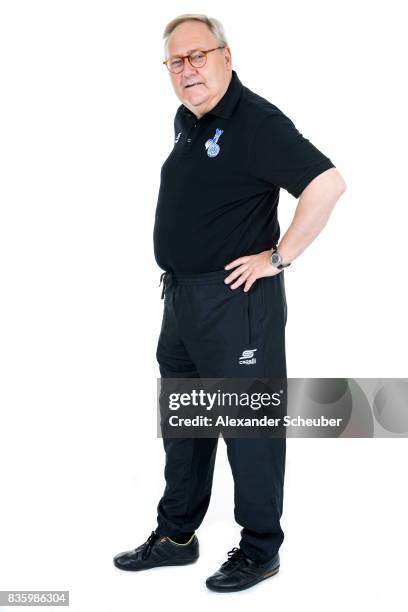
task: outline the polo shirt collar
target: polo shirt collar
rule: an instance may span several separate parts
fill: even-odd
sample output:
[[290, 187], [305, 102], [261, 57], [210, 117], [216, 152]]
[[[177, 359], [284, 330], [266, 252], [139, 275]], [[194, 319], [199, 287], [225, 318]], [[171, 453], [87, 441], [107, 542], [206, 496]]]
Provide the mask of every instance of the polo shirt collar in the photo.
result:
[[[232, 69], [232, 76], [228, 87], [224, 95], [218, 102], [207, 114], [211, 114], [226, 119], [230, 118], [238, 102], [241, 95], [243, 86], [237, 75], [236, 71]], [[182, 104], [184, 112], [191, 115], [193, 114], [188, 108], [183, 105]]]

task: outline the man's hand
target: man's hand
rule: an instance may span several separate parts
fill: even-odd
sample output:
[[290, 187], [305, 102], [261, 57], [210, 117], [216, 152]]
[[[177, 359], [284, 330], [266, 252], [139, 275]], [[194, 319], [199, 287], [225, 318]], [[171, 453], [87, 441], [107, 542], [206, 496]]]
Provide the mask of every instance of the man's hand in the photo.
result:
[[258, 278], [273, 276], [282, 272], [270, 263], [271, 249], [258, 254], [241, 257], [231, 262], [224, 267], [228, 270], [235, 268], [231, 274], [223, 280], [227, 284], [233, 281], [236, 281], [231, 285], [231, 289], [235, 289], [245, 282], [244, 291], [247, 292]]

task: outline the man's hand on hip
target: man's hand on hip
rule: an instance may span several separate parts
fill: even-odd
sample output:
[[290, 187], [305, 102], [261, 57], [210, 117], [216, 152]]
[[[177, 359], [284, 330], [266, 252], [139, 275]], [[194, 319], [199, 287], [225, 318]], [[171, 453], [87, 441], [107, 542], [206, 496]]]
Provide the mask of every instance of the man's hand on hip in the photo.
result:
[[248, 256], [241, 257], [229, 263], [225, 267], [226, 270], [234, 269], [229, 276], [225, 278], [224, 282], [227, 284], [234, 282], [229, 288], [234, 289], [245, 283], [244, 289], [243, 290], [247, 292], [258, 278], [273, 276], [282, 272], [270, 263], [271, 249], [257, 254]]

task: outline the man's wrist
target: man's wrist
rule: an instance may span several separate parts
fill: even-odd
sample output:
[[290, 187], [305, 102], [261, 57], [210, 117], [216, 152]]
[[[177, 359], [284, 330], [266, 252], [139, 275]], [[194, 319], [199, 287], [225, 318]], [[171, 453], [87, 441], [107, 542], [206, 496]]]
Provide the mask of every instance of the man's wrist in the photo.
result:
[[291, 262], [287, 261], [279, 250], [279, 249], [276, 244], [271, 250], [270, 263], [271, 265], [279, 270], [281, 270], [291, 265]]

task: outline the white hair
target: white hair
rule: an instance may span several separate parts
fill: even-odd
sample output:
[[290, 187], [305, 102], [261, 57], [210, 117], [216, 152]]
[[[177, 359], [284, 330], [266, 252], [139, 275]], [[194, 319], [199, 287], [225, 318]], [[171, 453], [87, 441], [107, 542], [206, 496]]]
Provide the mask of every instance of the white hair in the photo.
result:
[[188, 21], [198, 21], [204, 23], [215, 37], [220, 46], [227, 46], [228, 44], [223, 26], [221, 22], [215, 18], [202, 14], [182, 14], [169, 22], [166, 26], [163, 34], [164, 44], [164, 53], [167, 58], [167, 51], [168, 38], [175, 28], [182, 23]]

